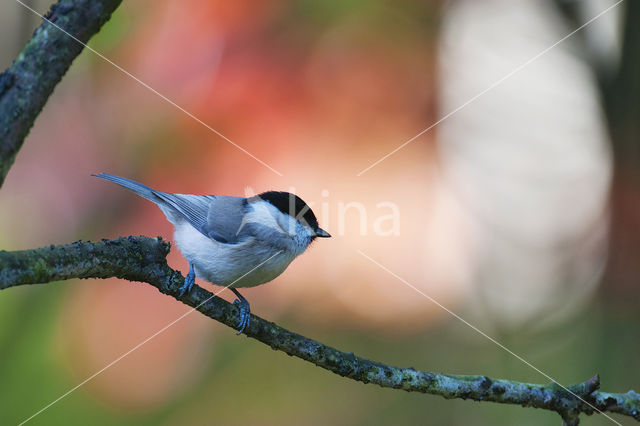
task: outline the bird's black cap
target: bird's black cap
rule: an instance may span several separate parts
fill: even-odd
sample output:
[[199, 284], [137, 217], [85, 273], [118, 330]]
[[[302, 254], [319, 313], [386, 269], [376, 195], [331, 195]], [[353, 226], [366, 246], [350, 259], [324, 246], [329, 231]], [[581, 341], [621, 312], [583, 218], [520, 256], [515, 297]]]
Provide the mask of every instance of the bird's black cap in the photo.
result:
[[329, 237], [330, 235], [323, 230], [319, 228], [317, 218], [311, 209], [301, 198], [294, 194], [288, 192], [278, 191], [267, 191], [256, 196], [256, 198], [269, 202], [271, 204], [284, 214], [288, 214], [295, 219], [306, 222], [316, 233], [317, 236], [322, 237]]

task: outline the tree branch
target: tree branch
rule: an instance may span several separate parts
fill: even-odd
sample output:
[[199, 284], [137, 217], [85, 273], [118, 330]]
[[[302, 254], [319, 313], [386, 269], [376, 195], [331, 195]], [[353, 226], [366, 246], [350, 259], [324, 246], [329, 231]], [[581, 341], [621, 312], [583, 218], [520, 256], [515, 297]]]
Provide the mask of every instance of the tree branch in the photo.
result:
[[[580, 414], [593, 415], [594, 409], [555, 383], [541, 385], [491, 378], [481, 375], [450, 375], [390, 366], [346, 353], [290, 331], [252, 314], [251, 321], [244, 334], [264, 343], [272, 348], [300, 358], [339, 375], [358, 381], [395, 389], [439, 395], [448, 399], [458, 398], [518, 405], [555, 411], [561, 415], [565, 425], [578, 425]], [[178, 297], [184, 278], [179, 272], [170, 268], [165, 260], [171, 245], [160, 238], [128, 237], [98, 242], [83, 242], [14, 252], [0, 251], [0, 289], [27, 284], [38, 284], [74, 278], [103, 278], [114, 277], [149, 283], [160, 291], [196, 309], [205, 315], [233, 328], [239, 321], [238, 308], [195, 284], [190, 294]], [[583, 383], [569, 386], [570, 391], [601, 411], [614, 412], [640, 420], [640, 394], [633, 391], [621, 394], [598, 392], [600, 381], [597, 375]]]
[[44, 106], [48, 98], [75, 58], [83, 50], [83, 45], [52, 25], [51, 21], [85, 44], [107, 21], [122, 0], [61, 0], [50, 8], [47, 18], [49, 22], [45, 21], [35, 30], [34, 35], [10, 67], [0, 75], [0, 188], [36, 118]]

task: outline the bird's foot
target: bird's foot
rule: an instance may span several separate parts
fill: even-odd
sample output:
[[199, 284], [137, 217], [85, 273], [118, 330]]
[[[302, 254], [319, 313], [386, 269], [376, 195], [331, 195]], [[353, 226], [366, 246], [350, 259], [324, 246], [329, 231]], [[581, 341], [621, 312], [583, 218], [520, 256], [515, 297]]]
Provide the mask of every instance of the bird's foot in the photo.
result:
[[237, 326], [238, 331], [237, 335], [241, 334], [249, 324], [250, 320], [250, 306], [248, 301], [236, 290], [232, 288], [231, 289], [238, 298], [238, 299], [234, 300], [233, 305], [239, 305], [240, 313], [240, 320]]
[[180, 289], [179, 297], [181, 297], [186, 293], [184, 292], [189, 293], [195, 282], [195, 273], [194, 269], [193, 264], [190, 264], [190, 267], [189, 272], [186, 277], [183, 285]]

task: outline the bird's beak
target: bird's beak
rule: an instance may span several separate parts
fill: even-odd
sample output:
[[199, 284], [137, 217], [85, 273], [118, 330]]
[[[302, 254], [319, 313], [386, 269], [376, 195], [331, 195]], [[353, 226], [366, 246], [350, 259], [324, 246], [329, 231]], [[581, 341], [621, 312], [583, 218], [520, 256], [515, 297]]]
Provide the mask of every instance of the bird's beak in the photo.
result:
[[332, 236], [327, 232], [324, 230], [320, 228], [319, 228], [315, 231], [315, 234], [317, 237], [328, 238]]

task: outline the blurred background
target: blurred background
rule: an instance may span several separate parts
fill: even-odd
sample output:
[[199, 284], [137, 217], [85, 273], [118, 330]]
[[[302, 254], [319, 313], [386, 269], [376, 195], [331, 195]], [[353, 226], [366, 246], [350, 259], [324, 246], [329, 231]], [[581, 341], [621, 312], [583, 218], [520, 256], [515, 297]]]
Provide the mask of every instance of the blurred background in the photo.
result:
[[[87, 50], [77, 59], [40, 114], [0, 193], [0, 248], [10, 250], [129, 235], [172, 237], [172, 228], [155, 205], [89, 175], [103, 171], [135, 179], [167, 192], [237, 195], [274, 189], [295, 192], [310, 204], [333, 239], [319, 241], [274, 282], [244, 292], [256, 314], [323, 343], [384, 363], [446, 373], [475, 374], [539, 383], [549, 381], [365, 258], [359, 250], [501, 342], [564, 385], [581, 382], [600, 372], [604, 391], [621, 392], [640, 388], [638, 309], [640, 198], [638, 29], [624, 24], [640, 16], [639, 3], [628, 1], [614, 7], [580, 32], [547, 50], [576, 28], [616, 4], [608, 0], [361, 1], [125, 1], [89, 45], [281, 173], [263, 165]], [[275, 351], [194, 312], [30, 421], [34, 424], [334, 424], [559, 425], [556, 413], [405, 393], [351, 381]], [[190, 309], [147, 285], [113, 279], [66, 282], [4, 290], [0, 296], [0, 416], [3, 424], [18, 424]], [[41, 20], [15, 1], [0, 3], [0, 66], [8, 67]], [[186, 273], [188, 264], [174, 248], [168, 263]], [[370, 166], [442, 118], [446, 119], [382, 161]], [[582, 417], [584, 425], [611, 424], [604, 416]], [[45, 14], [49, 1], [24, 1]], [[622, 425], [635, 422], [613, 415]]]

